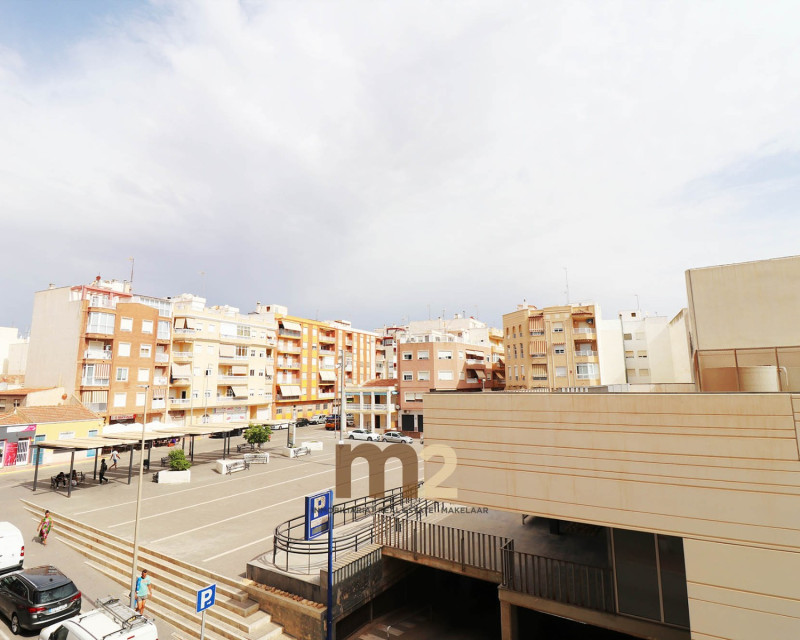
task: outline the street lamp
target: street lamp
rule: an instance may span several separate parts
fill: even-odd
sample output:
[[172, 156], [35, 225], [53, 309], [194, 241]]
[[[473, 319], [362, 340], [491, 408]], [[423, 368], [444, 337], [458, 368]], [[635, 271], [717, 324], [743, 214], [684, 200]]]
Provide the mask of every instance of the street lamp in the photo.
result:
[[145, 441], [145, 433], [147, 418], [147, 397], [150, 384], [137, 386], [145, 389], [144, 413], [142, 429], [139, 475], [138, 482], [135, 522], [134, 529], [133, 549], [130, 604], [131, 608], [135, 607], [138, 554], [138, 534], [140, 515], [143, 482]]

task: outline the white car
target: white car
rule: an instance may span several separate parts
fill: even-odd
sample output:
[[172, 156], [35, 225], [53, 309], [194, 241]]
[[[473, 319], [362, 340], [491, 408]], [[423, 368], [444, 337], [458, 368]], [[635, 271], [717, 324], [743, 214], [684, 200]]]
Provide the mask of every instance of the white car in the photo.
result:
[[320, 425], [318, 424], [323, 424], [326, 422], [327, 414], [316, 414], [312, 416], [311, 415], [310, 422], [311, 424]]
[[349, 432], [349, 439], [362, 440], [373, 441], [377, 442], [382, 440], [382, 436], [378, 433], [371, 432], [365, 429], [355, 429]]
[[387, 442], [395, 443], [399, 443], [412, 444], [414, 439], [401, 433], [396, 431], [388, 431], [383, 434], [383, 440]]
[[97, 608], [45, 628], [40, 632], [39, 640], [95, 640], [100, 637], [106, 640], [158, 640], [158, 632], [154, 622], [138, 614], [118, 599], [109, 597], [95, 601]]

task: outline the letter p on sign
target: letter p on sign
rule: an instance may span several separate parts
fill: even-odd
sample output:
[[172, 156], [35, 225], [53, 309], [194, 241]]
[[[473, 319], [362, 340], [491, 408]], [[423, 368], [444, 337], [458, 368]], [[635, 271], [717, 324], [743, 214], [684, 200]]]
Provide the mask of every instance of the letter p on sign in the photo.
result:
[[197, 591], [197, 612], [201, 612], [215, 604], [215, 593], [216, 585], [213, 584], [209, 586]]

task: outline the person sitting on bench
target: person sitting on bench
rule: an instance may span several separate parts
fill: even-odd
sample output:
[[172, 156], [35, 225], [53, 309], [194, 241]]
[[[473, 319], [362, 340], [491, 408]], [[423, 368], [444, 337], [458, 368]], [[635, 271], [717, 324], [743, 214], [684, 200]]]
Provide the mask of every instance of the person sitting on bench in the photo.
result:
[[66, 488], [67, 486], [67, 480], [66, 476], [64, 472], [59, 472], [55, 478], [55, 489], [62, 485]]

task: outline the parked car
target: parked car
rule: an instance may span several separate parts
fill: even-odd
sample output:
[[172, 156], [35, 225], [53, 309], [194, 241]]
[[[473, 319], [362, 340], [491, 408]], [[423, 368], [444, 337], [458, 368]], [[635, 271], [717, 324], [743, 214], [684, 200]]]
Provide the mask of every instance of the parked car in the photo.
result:
[[382, 440], [381, 434], [372, 432], [368, 430], [364, 429], [354, 429], [348, 434], [349, 439], [362, 440], [373, 441], [377, 442]]
[[309, 425], [312, 424], [310, 420], [306, 418], [298, 418], [296, 421], [296, 427], [304, 427]]
[[313, 424], [325, 424], [327, 418], [326, 414], [314, 414], [310, 419], [310, 423]]
[[383, 440], [387, 442], [395, 443], [399, 443], [412, 444], [413, 440], [412, 438], [399, 432], [395, 431], [388, 431], [383, 434]]
[[0, 573], [12, 570], [17, 570], [23, 568], [24, 556], [24, 543], [22, 534], [18, 528], [9, 522], [0, 522]]
[[[338, 429], [340, 418], [341, 417], [337, 414], [333, 415], [327, 415], [325, 426], [326, 430], [333, 430]], [[347, 414], [346, 419], [346, 426], [350, 427], [354, 426], [354, 418], [352, 414]]]
[[106, 640], [158, 640], [158, 633], [155, 623], [132, 609], [116, 598], [108, 597], [96, 601], [96, 609], [47, 627], [40, 632], [39, 640], [95, 640], [99, 638]]
[[81, 605], [81, 593], [69, 578], [53, 566], [42, 566], [9, 574], [0, 578], [0, 611], [9, 620], [12, 633], [18, 634], [21, 629], [36, 630], [80, 613]]

